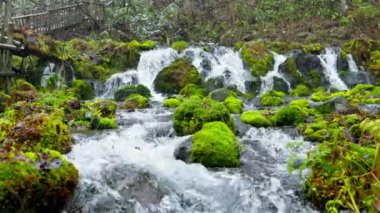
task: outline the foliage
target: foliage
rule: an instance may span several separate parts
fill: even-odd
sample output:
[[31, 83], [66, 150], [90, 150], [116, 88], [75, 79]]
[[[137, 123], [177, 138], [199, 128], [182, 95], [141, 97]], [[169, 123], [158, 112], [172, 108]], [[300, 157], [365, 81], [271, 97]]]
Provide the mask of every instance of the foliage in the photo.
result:
[[311, 93], [310, 88], [306, 87], [308, 86], [302, 85], [297, 85], [295, 89], [291, 92], [291, 96], [298, 97], [302, 97], [309, 96]]
[[191, 162], [200, 163], [208, 167], [235, 167], [240, 165], [240, 144], [237, 140], [234, 134], [225, 123], [221, 122], [214, 122], [210, 123], [206, 123], [200, 131], [194, 134], [193, 139], [192, 137], [193, 146], [191, 150]]
[[93, 99], [95, 95], [95, 91], [91, 84], [83, 80], [74, 80], [71, 85], [71, 89], [72, 88], [74, 93], [82, 100], [89, 100]]
[[301, 108], [297, 106], [288, 106], [280, 109], [271, 117], [271, 122], [272, 120], [273, 125], [278, 126], [295, 125], [305, 121], [308, 116], [307, 112], [306, 112]]
[[254, 42], [246, 43], [243, 47], [241, 51], [243, 62], [248, 65], [253, 76], [258, 77], [263, 76], [272, 68], [274, 61], [273, 56], [267, 49], [266, 45], [260, 41], [256, 41]]
[[190, 46], [189, 45], [186, 41], [177, 41], [175, 42], [170, 46], [173, 48], [173, 49], [179, 51], [177, 52], [181, 52], [183, 51]]

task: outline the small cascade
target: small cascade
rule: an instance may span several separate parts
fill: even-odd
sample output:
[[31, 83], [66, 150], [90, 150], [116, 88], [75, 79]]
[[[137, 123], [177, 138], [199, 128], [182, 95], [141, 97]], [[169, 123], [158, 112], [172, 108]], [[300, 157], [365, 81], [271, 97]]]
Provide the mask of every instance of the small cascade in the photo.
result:
[[320, 60], [323, 67], [323, 71], [331, 86], [339, 90], [347, 90], [348, 88], [347, 86], [342, 80], [339, 76], [337, 69], [337, 62], [338, 56], [340, 53], [340, 49], [338, 48], [326, 48], [324, 53], [318, 56]]
[[160, 97], [156, 92], [155, 94], [154, 85], [154, 81], [159, 72], [165, 67], [168, 66], [178, 58], [178, 53], [174, 50], [170, 48], [164, 48], [162, 49], [157, 49], [141, 53], [140, 60], [138, 65], [137, 70], [138, 83], [144, 85], [148, 87], [152, 93], [153, 97]]
[[117, 73], [111, 76], [105, 83], [104, 88], [104, 92], [102, 95], [102, 97], [107, 98], [112, 98], [114, 94], [115, 91], [119, 88], [137, 83], [137, 71], [135, 70], [129, 70], [129, 71], [122, 73]]
[[185, 51], [181, 56], [187, 57], [191, 59], [193, 64], [201, 74], [204, 78], [205, 82], [211, 78], [219, 77], [223, 77], [225, 82], [225, 86], [230, 86], [235, 87], [242, 92], [246, 92], [245, 82], [252, 80], [252, 76], [248, 71], [244, 69], [244, 65], [239, 52], [235, 51], [231, 48], [221, 47], [215, 47], [212, 53], [207, 52], [200, 48], [190, 48]]
[[44, 69], [42, 79], [41, 77], [41, 81], [40, 83], [42, 87], [47, 87], [47, 81], [56, 74], [54, 71], [56, 67], [57, 66], [53, 63], [49, 63]]
[[288, 86], [289, 92], [291, 89], [291, 85], [285, 78], [280, 72], [279, 74], [279, 69], [280, 65], [286, 61], [287, 57], [283, 55], [278, 54], [274, 52], [271, 53], [273, 54], [275, 63], [274, 64], [273, 70], [269, 72], [263, 77], [261, 77], [262, 82], [261, 87], [260, 94], [263, 94], [268, 91], [273, 90], [274, 82], [274, 77], [276, 77], [282, 79]]
[[352, 55], [350, 54], [348, 54], [347, 57], [347, 61], [349, 66], [349, 70], [350, 72], [354, 72], [355, 73], [360, 72], [359, 68], [354, 60]]

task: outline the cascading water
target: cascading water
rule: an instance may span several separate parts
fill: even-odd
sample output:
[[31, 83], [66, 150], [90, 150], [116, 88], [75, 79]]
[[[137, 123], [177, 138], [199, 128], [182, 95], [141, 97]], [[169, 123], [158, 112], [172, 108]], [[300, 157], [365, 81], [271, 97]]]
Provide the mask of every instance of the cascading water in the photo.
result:
[[221, 47], [215, 47], [211, 53], [205, 51], [201, 48], [190, 48], [185, 51], [181, 56], [186, 57], [187, 54], [191, 54], [190, 58], [192, 58], [192, 64], [195, 66], [205, 79], [205, 82], [211, 78], [220, 77], [224, 77], [225, 86], [234, 86], [240, 91], [244, 93], [246, 90], [245, 82], [253, 79], [250, 72], [244, 69], [244, 65], [239, 52], [235, 51], [231, 48]]
[[272, 53], [274, 57], [274, 65], [273, 70], [269, 72], [263, 77], [261, 77], [262, 82], [260, 92], [260, 94], [262, 94], [269, 91], [273, 89], [274, 83], [274, 77], [281, 78], [288, 86], [289, 92], [291, 89], [291, 85], [284, 77], [280, 72], [279, 74], [279, 69], [280, 65], [286, 61], [287, 57], [283, 55], [278, 54], [274, 52], [272, 52]]
[[348, 54], [347, 57], [347, 61], [349, 66], [349, 70], [350, 72], [354, 72], [356, 73], [360, 71], [359, 68], [354, 60], [352, 55], [350, 54]]
[[[118, 131], [98, 133], [90, 137], [79, 134], [75, 136], [77, 143], [67, 157], [80, 170], [80, 186], [71, 204], [67, 207], [67, 211], [98, 212], [308, 212], [312, 211], [308, 206], [304, 206], [300, 198], [296, 196], [296, 191], [300, 189], [298, 175], [290, 175], [286, 168], [286, 159], [292, 154], [286, 147], [289, 142], [302, 141], [301, 137], [293, 136], [287, 132], [279, 129], [263, 129], [251, 128], [239, 139], [242, 143], [244, 148], [241, 158], [242, 164], [241, 168], [227, 169], [208, 169], [199, 164], [187, 164], [174, 158], [173, 154], [176, 146], [182, 142], [189, 139], [189, 136], [183, 137], [176, 137], [172, 128], [172, 111], [156, 106], [149, 109], [127, 113], [119, 111], [119, 119], [120, 127]], [[303, 153], [311, 147], [306, 143], [296, 152]]]
[[40, 84], [41, 84], [42, 87], [47, 87], [47, 81], [56, 74], [54, 71], [54, 70], [56, 67], [57, 66], [53, 63], [49, 63], [44, 69]]
[[122, 73], [117, 73], [113, 75], [105, 82], [105, 86], [104, 91], [105, 91], [102, 95], [103, 97], [108, 98], [113, 98], [114, 92], [119, 88], [137, 83], [137, 71], [135, 70], [129, 70], [129, 71]]
[[339, 90], [347, 90], [348, 88], [347, 86], [342, 80], [339, 76], [337, 69], [337, 62], [338, 54], [340, 54], [340, 49], [338, 48], [326, 48], [324, 53], [318, 56], [320, 60], [323, 67], [323, 71], [331, 86], [331, 87], [335, 88]]

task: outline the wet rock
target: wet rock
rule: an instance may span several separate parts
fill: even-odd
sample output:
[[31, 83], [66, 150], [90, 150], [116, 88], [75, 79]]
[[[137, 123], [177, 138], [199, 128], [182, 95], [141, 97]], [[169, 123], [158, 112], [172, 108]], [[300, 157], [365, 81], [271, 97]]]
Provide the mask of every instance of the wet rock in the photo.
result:
[[189, 50], [188, 50], [184, 52], [184, 56], [187, 60], [192, 61], [193, 61], [195, 57], [195, 53], [193, 51]]
[[343, 96], [338, 96], [316, 107], [316, 109], [322, 113], [331, 113], [333, 112], [343, 114], [348, 113], [353, 109], [352, 107]]
[[183, 142], [177, 147], [176, 148], [174, 152], [174, 155], [177, 160], [181, 160], [187, 163], [190, 163], [190, 160], [191, 150], [193, 146], [192, 139], [191, 137], [189, 138]]
[[204, 58], [201, 63], [201, 65], [203, 69], [204, 70], [208, 72], [211, 72], [212, 68], [211, 61], [209, 59], [205, 58]]
[[274, 77], [273, 80], [274, 80], [273, 89], [277, 91], [281, 91], [285, 93], [288, 93], [289, 92], [289, 88], [287, 83], [282, 78]]
[[211, 92], [211, 96], [213, 100], [219, 101], [222, 102], [226, 100], [224, 99], [226, 99], [231, 95], [231, 91], [230, 90], [225, 88], [220, 88], [222, 89], [213, 90], [215, 91]]
[[363, 105], [359, 105], [359, 110], [363, 112], [368, 113], [373, 116], [380, 113], [380, 105], [376, 104], [361, 104]]
[[206, 85], [207, 90], [210, 92], [211, 92], [218, 89], [224, 88], [225, 84], [224, 83], [224, 78], [223, 76], [219, 76], [217, 77], [211, 78], [207, 80]]
[[253, 77], [253, 80], [247, 81], [245, 82], [245, 86], [248, 92], [250, 92], [254, 94], [259, 94], [261, 87], [261, 80], [258, 78]]
[[367, 84], [371, 83], [369, 81], [368, 73], [366, 72], [347, 72], [346, 76], [344, 76], [342, 80], [345, 82], [348, 87], [353, 87], [357, 85], [358, 84]]
[[252, 126], [243, 123], [240, 118], [240, 115], [237, 115], [233, 117], [236, 128], [235, 132], [236, 132], [239, 137], [243, 137], [248, 131], [251, 127]]

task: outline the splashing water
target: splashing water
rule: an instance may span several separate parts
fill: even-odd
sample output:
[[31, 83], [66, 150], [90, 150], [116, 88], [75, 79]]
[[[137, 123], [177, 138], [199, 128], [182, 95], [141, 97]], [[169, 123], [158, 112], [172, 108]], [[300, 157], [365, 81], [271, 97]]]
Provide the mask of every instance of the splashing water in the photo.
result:
[[274, 65], [273, 70], [269, 72], [263, 77], [261, 77], [262, 82], [260, 92], [260, 94], [263, 94], [268, 91], [273, 90], [274, 82], [274, 77], [276, 77], [281, 79], [288, 85], [288, 89], [290, 92], [291, 88], [291, 85], [284, 77], [280, 72], [279, 74], [279, 69], [280, 65], [286, 61], [287, 57], [283, 55], [278, 54], [274, 52], [272, 52], [272, 53], [274, 57]]
[[355, 72], [355, 73], [360, 71], [359, 68], [354, 60], [352, 55], [350, 54], [347, 55], [347, 60], [349, 67], [349, 71], [351, 72]]
[[118, 89], [124, 86], [132, 85], [137, 83], [137, 71], [135, 70], [129, 70], [129, 71], [122, 73], [117, 73], [111, 76], [105, 83], [105, 92], [101, 95], [105, 98], [113, 98], [114, 92]]
[[186, 50], [181, 56], [184, 56], [189, 53], [193, 54], [193, 59], [192, 64], [195, 66], [205, 79], [205, 81], [215, 77], [223, 77], [225, 81], [225, 86], [230, 86], [235, 87], [241, 92], [246, 92], [245, 82], [253, 79], [249, 71], [245, 70], [241, 57], [239, 52], [235, 51], [231, 48], [221, 47], [215, 47], [212, 53], [206, 52], [201, 48], [193, 47]]
[[339, 90], [347, 90], [348, 88], [347, 86], [342, 80], [339, 76], [337, 69], [337, 58], [339, 53], [340, 55], [340, 49], [338, 48], [325, 48], [325, 53], [318, 56], [320, 60], [323, 67], [324, 73], [329, 82], [331, 86]]

